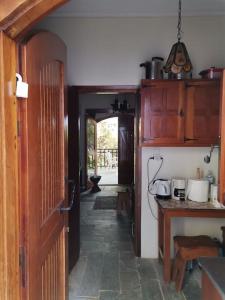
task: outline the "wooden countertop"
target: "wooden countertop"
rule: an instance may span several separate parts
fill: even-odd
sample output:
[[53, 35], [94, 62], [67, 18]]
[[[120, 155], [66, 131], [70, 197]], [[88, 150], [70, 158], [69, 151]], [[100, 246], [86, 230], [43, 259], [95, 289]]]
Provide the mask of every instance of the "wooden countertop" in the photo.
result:
[[214, 206], [209, 202], [207, 202], [201, 203], [188, 200], [182, 201], [171, 199], [167, 200], [163, 200], [156, 197], [155, 198], [155, 199], [161, 208], [171, 210], [169, 209], [181, 210], [185, 209], [189, 210], [225, 210], [225, 208], [219, 208]]

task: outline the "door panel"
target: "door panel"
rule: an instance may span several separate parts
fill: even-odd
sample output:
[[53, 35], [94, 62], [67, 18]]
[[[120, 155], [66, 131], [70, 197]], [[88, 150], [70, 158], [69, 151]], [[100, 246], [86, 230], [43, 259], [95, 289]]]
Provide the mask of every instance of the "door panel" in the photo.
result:
[[220, 99], [220, 89], [219, 82], [214, 80], [204, 80], [200, 81], [190, 81], [187, 86], [186, 116], [185, 123], [185, 138], [191, 140], [186, 142], [187, 144], [190, 143], [197, 145], [204, 145], [217, 144], [219, 141], [219, 121]]
[[29, 98], [20, 102], [20, 118], [22, 122], [21, 145], [21, 160], [20, 173], [22, 186], [21, 199], [24, 203], [24, 244], [26, 256], [26, 275], [25, 289], [26, 299], [33, 300], [63, 300], [66, 296], [66, 281], [67, 271], [66, 250], [67, 252], [65, 225], [67, 225], [67, 216], [60, 212], [60, 207], [67, 206], [67, 187], [64, 179], [67, 175], [67, 117], [64, 93], [64, 67], [66, 59], [66, 48], [59, 38], [52, 34], [45, 32], [34, 36], [22, 47], [22, 57], [23, 75], [29, 85]]
[[173, 144], [179, 144], [183, 142], [184, 132], [184, 120], [183, 116], [184, 100], [184, 87], [182, 82], [168, 82], [167, 81], [154, 83], [151, 87], [142, 88], [141, 93], [141, 141], [142, 145]]
[[118, 184], [132, 184], [134, 180], [134, 115], [122, 114], [118, 116], [118, 173]]

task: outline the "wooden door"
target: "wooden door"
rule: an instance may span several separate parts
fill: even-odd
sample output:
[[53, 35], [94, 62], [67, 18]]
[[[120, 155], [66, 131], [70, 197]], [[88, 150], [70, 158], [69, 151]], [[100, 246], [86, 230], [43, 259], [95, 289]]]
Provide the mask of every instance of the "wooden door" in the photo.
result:
[[134, 180], [134, 116], [132, 115], [127, 114], [123, 113], [125, 114], [120, 114], [118, 118], [118, 184], [132, 184]]
[[1, 238], [0, 247], [0, 300], [6, 300], [19, 299], [19, 233], [18, 210], [19, 206], [18, 195], [18, 166], [17, 139], [15, 138], [17, 135], [17, 104], [15, 94], [9, 91], [10, 86], [12, 91], [15, 91], [16, 56], [16, 43], [9, 38], [0, 30], [0, 125], [0, 209], [0, 234]]
[[[75, 201], [71, 211], [69, 213], [69, 266], [69, 270], [72, 270], [76, 263], [79, 257], [80, 249], [80, 175], [79, 170], [80, 172], [79, 151], [79, 99], [78, 94], [74, 88], [75, 87], [69, 87], [68, 112], [68, 152], [69, 156], [68, 158], [69, 164], [68, 168], [70, 183], [72, 189], [72, 184], [75, 183]], [[72, 190], [69, 188], [69, 199], [71, 196]]]
[[152, 145], [172, 145], [183, 143], [184, 133], [184, 83], [182, 82], [161, 81], [159, 82], [151, 83], [150, 87], [145, 87], [141, 89], [141, 144], [145, 146]]
[[67, 111], [65, 103], [65, 74], [66, 50], [62, 41], [57, 36], [43, 31], [30, 38], [22, 48], [22, 63], [23, 75], [29, 86], [29, 99], [20, 101], [20, 131], [21, 149], [20, 177], [21, 225], [23, 232], [21, 236], [23, 246], [21, 262], [24, 266], [24, 272], [22, 276], [22, 283], [24, 291], [23, 299], [36, 300], [66, 300], [67, 256], [67, 248], [66, 244], [67, 236], [66, 228], [67, 222], [67, 215], [61, 212], [60, 208], [67, 206], [67, 186], [64, 181], [67, 176]]
[[185, 125], [185, 144], [202, 145], [211, 145], [218, 144], [219, 140], [219, 122], [220, 100], [220, 88], [219, 81], [209, 80], [193, 80], [186, 83], [186, 102]]

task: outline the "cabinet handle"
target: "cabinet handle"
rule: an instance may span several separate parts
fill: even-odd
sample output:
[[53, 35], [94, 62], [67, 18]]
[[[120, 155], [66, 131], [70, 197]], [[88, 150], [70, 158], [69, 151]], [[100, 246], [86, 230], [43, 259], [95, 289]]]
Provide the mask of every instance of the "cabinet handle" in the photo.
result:
[[150, 141], [154, 140], [154, 138], [142, 138], [142, 142]]
[[188, 138], [184, 137], [184, 142], [189, 141], [197, 141], [199, 139], [195, 138]]

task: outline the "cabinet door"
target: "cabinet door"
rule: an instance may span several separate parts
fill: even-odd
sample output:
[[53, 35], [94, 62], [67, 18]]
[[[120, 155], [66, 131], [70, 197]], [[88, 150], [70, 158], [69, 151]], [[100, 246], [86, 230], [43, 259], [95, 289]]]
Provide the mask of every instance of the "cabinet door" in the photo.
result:
[[151, 87], [142, 88], [141, 93], [141, 143], [143, 146], [158, 145], [177, 145], [183, 143], [184, 133], [184, 82], [168, 82], [167, 81], [154, 83]]
[[210, 80], [202, 80], [200, 81], [191, 81], [187, 83], [186, 88], [186, 103], [185, 132], [185, 143], [189, 144], [198, 145], [205, 145], [217, 144], [219, 141], [219, 121], [220, 99], [220, 95], [219, 82]]

